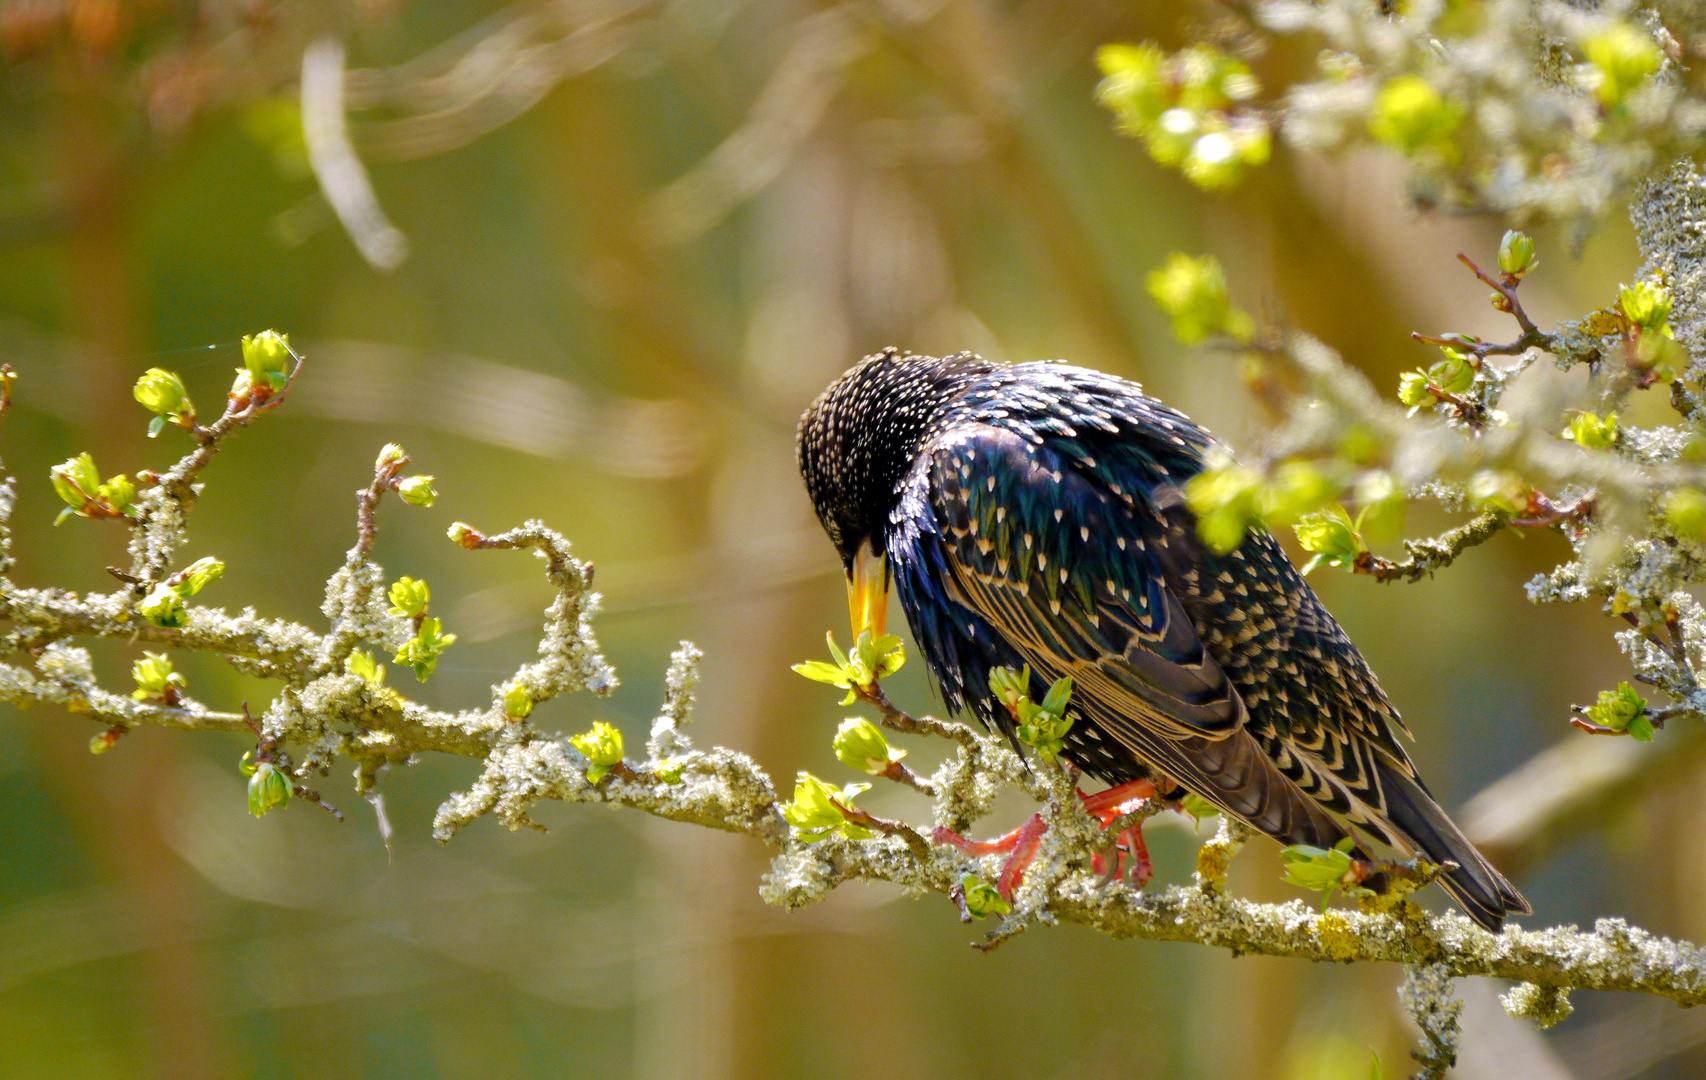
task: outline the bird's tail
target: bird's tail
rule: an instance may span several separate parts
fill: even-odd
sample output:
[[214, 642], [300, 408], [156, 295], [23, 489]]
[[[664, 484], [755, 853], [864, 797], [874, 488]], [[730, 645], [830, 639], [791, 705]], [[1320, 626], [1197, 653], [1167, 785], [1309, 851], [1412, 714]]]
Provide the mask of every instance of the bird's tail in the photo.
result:
[[1374, 755], [1375, 771], [1384, 798], [1384, 816], [1411, 845], [1431, 862], [1453, 862], [1457, 866], [1441, 875], [1439, 883], [1477, 924], [1493, 932], [1498, 932], [1507, 913], [1530, 914], [1530, 904], [1510, 882], [1489, 863], [1418, 782]]

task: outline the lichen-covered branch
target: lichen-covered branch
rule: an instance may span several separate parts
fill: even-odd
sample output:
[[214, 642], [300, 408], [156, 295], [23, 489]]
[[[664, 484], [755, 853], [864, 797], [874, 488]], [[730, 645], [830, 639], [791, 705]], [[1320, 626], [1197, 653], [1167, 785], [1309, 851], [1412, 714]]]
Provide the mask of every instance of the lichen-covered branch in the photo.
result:
[[[620, 731], [603, 724], [573, 737], [541, 730], [529, 718], [535, 704], [576, 690], [608, 695], [619, 685], [594, 636], [592, 574], [562, 536], [536, 521], [493, 535], [456, 523], [449, 538], [470, 552], [529, 550], [557, 592], [543, 613], [537, 657], [492, 687], [487, 703], [455, 712], [426, 708], [385, 683], [385, 667], [366, 650], [377, 648], [424, 680], [454, 638], [431, 613], [431, 589], [407, 576], [391, 584], [371, 553], [389, 495], [401, 502], [431, 503], [431, 477], [402, 475], [410, 459], [400, 447], [386, 446], [357, 502], [354, 546], [327, 582], [324, 630], [188, 602], [219, 575], [213, 559], [171, 570], [200, 474], [222, 441], [262, 411], [264, 366], [213, 426], [186, 426], [196, 445], [142, 500], [115, 499], [92, 527], [129, 527], [139, 559], [127, 588], [85, 596], [0, 581], [0, 621], [5, 627], [0, 699], [18, 705], [57, 704], [102, 726], [90, 748], [103, 753], [139, 727], [251, 732], [255, 738], [249, 806], [260, 815], [300, 798], [325, 805], [307, 782], [344, 757], [387, 829], [378, 790], [382, 772], [434, 751], [481, 761], [479, 778], [441, 804], [432, 828], [441, 841], [486, 814], [514, 828], [537, 825], [530, 812], [541, 801], [614, 804], [682, 823], [751, 836], [777, 852], [761, 890], [766, 900], [791, 908], [815, 902], [846, 880], [888, 881], [915, 895], [948, 897], [966, 919], [998, 914], [982, 943], [987, 948], [1040, 923], [1072, 921], [1115, 936], [1177, 941], [1320, 962], [1391, 961], [1411, 967], [1416, 1013], [1428, 1037], [1427, 1068], [1443, 1068], [1454, 1048], [1450, 1010], [1426, 980], [1484, 974], [1524, 984], [1508, 1000], [1537, 1020], [1561, 1015], [1573, 987], [1650, 993], [1690, 1004], [1706, 1002], [1706, 952], [1607, 920], [1588, 933], [1569, 928], [1489, 934], [1457, 915], [1429, 916], [1401, 897], [1370, 900], [1365, 911], [1323, 910], [1302, 903], [1263, 904], [1227, 895], [1226, 868], [1250, 834], [1229, 822], [1200, 850], [1196, 885], [1149, 892], [1120, 877], [1127, 853], [1110, 849], [1165, 807], [1151, 799], [1092, 815], [1077, 789], [1078, 773], [1051, 759], [1023, 760], [1013, 747], [965, 725], [911, 714], [891, 701], [875, 678], [857, 680], [854, 690], [891, 730], [909, 737], [943, 740], [952, 751], [931, 776], [910, 778], [909, 788], [931, 799], [929, 825], [879, 818], [853, 804], [858, 787], [836, 790], [803, 775], [792, 802], [783, 802], [771, 777], [738, 750], [696, 747], [688, 727], [700, 653], [685, 642], [671, 660], [666, 699], [638, 758], [626, 755]], [[1521, 455], [1520, 440], [1404, 418], [1320, 346], [1299, 337], [1288, 352], [1323, 401], [1390, 429], [1392, 437], [1469, 468], [1499, 454]], [[164, 654], [146, 654], [129, 695], [100, 687], [79, 638], [127, 639], [214, 655], [279, 687], [261, 715], [211, 709], [193, 699]], [[1002, 857], [961, 839], [1011, 789], [1040, 803], [1028, 868], [1005, 897], [986, 884], [1002, 873]], [[1599, 475], [1589, 454], [1544, 456], [1555, 477], [1589, 481]], [[1504, 519], [1441, 542], [1438, 557], [1414, 550], [1412, 566], [1440, 565]], [[1646, 464], [1620, 474], [1613, 493], [1641, 491], [1664, 467]], [[60, 490], [74, 515], [93, 506], [82, 485]], [[0, 510], [10, 511], [11, 481], [0, 487]], [[900, 778], [878, 753], [876, 775]]]

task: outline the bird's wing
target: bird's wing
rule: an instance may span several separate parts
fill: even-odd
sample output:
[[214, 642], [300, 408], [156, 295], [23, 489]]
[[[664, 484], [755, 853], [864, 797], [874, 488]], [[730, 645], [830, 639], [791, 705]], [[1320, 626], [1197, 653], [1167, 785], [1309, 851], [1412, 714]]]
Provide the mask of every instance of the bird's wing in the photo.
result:
[[987, 425], [967, 425], [950, 430], [931, 445], [913, 478], [914, 491], [934, 520], [954, 598], [995, 628], [1041, 675], [1074, 677], [1075, 699], [1096, 712], [1095, 721], [1145, 756], [1154, 735], [1173, 740], [1226, 738], [1241, 728], [1246, 716], [1243, 703], [1218, 663], [1208, 654], [1178, 599], [1166, 586], [1135, 513], [1121, 498], [1077, 472], [1063, 456], [1014, 432]]

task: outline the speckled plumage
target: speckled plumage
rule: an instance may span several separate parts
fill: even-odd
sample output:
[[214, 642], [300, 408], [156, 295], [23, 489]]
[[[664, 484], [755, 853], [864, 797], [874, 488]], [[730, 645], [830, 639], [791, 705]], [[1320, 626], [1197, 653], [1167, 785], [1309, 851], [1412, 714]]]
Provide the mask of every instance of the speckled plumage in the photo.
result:
[[1471, 916], [1489, 928], [1528, 904], [1471, 846], [1427, 793], [1397, 736], [1409, 734], [1364, 660], [1270, 535], [1254, 530], [1240, 548], [1221, 557], [1199, 544], [1181, 489], [1213, 442], [1207, 432], [1126, 380], [1052, 362], [998, 366], [966, 353], [938, 360], [889, 351], [864, 359], [827, 390], [801, 419], [800, 467], [820, 519], [849, 567], [862, 541], [888, 556], [902, 608], [947, 703], [1012, 736], [1012, 718], [992, 701], [986, 680], [991, 667], [1031, 665], [1036, 696], [1061, 675], [1074, 677], [1073, 723], [1064, 754], [1082, 769], [1113, 784], [1146, 777], [1183, 786], [1283, 843], [1330, 847], [1347, 834], [1343, 820], [1398, 849], [1460, 864], [1441, 881]]

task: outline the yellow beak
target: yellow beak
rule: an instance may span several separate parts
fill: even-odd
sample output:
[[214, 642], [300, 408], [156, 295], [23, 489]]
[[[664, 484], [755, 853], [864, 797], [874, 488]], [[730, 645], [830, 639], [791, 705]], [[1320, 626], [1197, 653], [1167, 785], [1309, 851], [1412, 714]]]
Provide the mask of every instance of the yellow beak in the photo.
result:
[[890, 584], [889, 568], [885, 557], [874, 554], [868, 541], [862, 543], [855, 556], [847, 584], [850, 620], [855, 641], [862, 632], [869, 630], [873, 638], [884, 636], [886, 629], [886, 617]]

